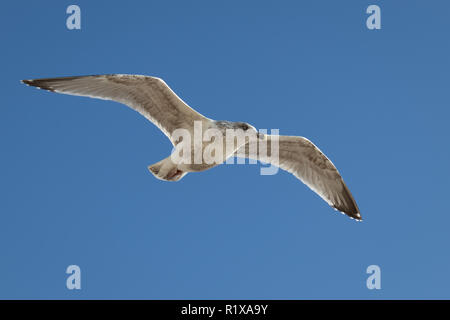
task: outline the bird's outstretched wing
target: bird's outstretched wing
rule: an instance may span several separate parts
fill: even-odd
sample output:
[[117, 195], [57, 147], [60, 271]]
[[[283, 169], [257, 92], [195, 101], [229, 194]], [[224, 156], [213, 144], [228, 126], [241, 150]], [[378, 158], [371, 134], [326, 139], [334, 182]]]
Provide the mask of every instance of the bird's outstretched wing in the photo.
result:
[[[275, 152], [271, 147], [273, 136], [266, 135], [267, 139], [264, 143], [267, 143], [267, 152], [262, 152], [255, 146], [250, 145], [252, 142], [258, 144], [258, 141], [251, 141], [237, 151], [236, 155], [259, 160], [266, 163], [270, 163], [293, 174], [322, 198], [331, 206], [340, 211], [357, 220], [362, 220], [358, 207], [353, 197], [335, 166], [313, 143], [304, 137], [292, 136], [278, 136], [278, 158]], [[252, 150], [258, 150], [257, 152], [251, 153]]]
[[195, 120], [203, 121], [207, 118], [195, 111], [176, 95], [162, 79], [148, 76], [136, 75], [113, 74], [109, 75], [76, 76], [72, 77], [48, 78], [28, 80], [22, 80], [22, 82], [28, 85], [55, 92], [72, 95], [85, 96], [89, 97], [115, 101], [126, 105], [138, 112], [157, 126], [171, 139], [172, 133], [175, 129], [182, 128], [190, 130], [193, 126]]

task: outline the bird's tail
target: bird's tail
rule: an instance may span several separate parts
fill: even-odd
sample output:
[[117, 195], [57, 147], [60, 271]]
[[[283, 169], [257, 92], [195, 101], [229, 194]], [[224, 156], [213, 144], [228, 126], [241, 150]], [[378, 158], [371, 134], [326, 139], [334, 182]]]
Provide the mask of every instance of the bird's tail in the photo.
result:
[[149, 171], [157, 178], [161, 180], [170, 181], [177, 181], [183, 178], [188, 172], [179, 169], [177, 165], [173, 163], [170, 156], [152, 165], [148, 166]]

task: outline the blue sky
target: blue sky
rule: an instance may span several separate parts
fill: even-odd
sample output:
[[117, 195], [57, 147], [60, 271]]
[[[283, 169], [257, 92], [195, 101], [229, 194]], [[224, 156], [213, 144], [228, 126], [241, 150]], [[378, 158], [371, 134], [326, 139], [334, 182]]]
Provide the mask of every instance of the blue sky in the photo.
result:
[[[4, 2], [0, 21], [2, 102], [0, 112], [0, 298], [75, 299], [83, 298], [166, 299], [338, 299], [450, 298], [449, 214], [448, 205], [450, 151], [448, 145], [450, 51], [448, 14], [450, 7], [449, 1], [129, 1], [115, 4], [110, 1], [54, 1]], [[147, 166], [167, 157], [172, 145], [157, 128], [130, 109], [113, 102], [54, 94], [21, 85], [19, 79], [106, 73], [135, 73], [161, 77], [190, 105], [210, 118], [249, 122], [258, 128], [280, 128], [280, 134], [305, 136], [315, 143], [338, 167], [358, 203], [364, 219], [360, 224], [334, 211], [314, 193], [288, 173], [281, 171], [275, 176], [260, 176], [258, 165], [226, 165], [170, 183], [157, 180], [147, 170]], [[381, 6], [382, 30], [367, 30], [365, 9], [372, 3]], [[73, 3], [81, 6], [82, 30], [66, 29], [66, 7]], [[381, 266], [381, 290], [366, 289], [366, 267], [373, 264]], [[80, 265], [82, 290], [66, 289], [67, 265]]]

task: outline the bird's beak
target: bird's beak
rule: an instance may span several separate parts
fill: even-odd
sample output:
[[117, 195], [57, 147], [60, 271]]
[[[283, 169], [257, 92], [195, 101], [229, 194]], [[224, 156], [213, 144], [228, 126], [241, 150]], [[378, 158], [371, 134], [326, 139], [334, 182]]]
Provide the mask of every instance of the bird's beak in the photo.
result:
[[265, 139], [265, 134], [258, 132], [257, 131], [256, 135], [258, 139], [263, 140]]

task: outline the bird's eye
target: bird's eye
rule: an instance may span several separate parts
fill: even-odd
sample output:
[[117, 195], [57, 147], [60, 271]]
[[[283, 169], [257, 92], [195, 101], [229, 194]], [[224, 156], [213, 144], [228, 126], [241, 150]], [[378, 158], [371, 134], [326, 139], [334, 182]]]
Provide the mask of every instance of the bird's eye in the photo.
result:
[[248, 125], [244, 124], [242, 127], [244, 131], [248, 130], [249, 129]]

